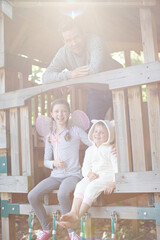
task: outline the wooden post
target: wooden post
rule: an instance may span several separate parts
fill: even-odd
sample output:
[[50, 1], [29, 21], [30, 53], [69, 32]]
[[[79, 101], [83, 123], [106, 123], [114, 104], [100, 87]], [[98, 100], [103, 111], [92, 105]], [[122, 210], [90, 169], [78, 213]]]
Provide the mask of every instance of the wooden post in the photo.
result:
[[4, 93], [5, 91], [5, 77], [4, 62], [4, 16], [1, 12], [0, 14], [0, 93]]
[[51, 109], [51, 92], [47, 92], [47, 116], [49, 116], [50, 117], [51, 113], [50, 115]]
[[125, 67], [131, 66], [131, 61], [130, 54], [130, 50], [126, 50], [124, 53], [125, 57]]
[[20, 174], [20, 170], [19, 153], [19, 132], [18, 115], [18, 109], [16, 108], [14, 108], [10, 110], [10, 133], [11, 151], [11, 175], [15, 176], [19, 176]]
[[142, 101], [141, 88], [139, 87], [133, 87], [128, 89], [128, 96], [129, 110], [130, 122], [131, 134], [132, 154], [133, 160], [132, 158], [133, 166], [133, 171], [144, 171], [146, 170], [145, 157], [144, 139], [143, 130], [142, 111]]
[[116, 135], [116, 139], [118, 154], [118, 168], [119, 172], [126, 172], [130, 171], [132, 167], [131, 164], [130, 144], [129, 132], [128, 123], [128, 115], [126, 107], [126, 103], [124, 90], [114, 90], [112, 91], [113, 101], [114, 116], [115, 122]]
[[[0, 94], [5, 93], [5, 70], [4, 61], [5, 57], [4, 38], [5, 40], [4, 33], [4, 14], [0, 12]], [[0, 111], [0, 147], [1, 151], [0, 155], [2, 156], [6, 156], [7, 154], [7, 136], [6, 117], [6, 112], [4, 111]], [[10, 230], [9, 217], [3, 217], [1, 218], [2, 234], [2, 240], [9, 240], [10, 238]], [[7, 200], [7, 202], [9, 198], [9, 194], [7, 193], [1, 193], [1, 200]], [[15, 239], [14, 235], [14, 231], [13, 234], [13, 240]], [[7, 173], [5, 173], [1, 175], [7, 175]], [[14, 222], [11, 223], [13, 223], [12, 225], [14, 226]]]
[[[159, 146], [160, 140], [160, 103], [158, 91], [159, 91], [158, 83], [154, 83], [156, 84], [148, 84], [147, 87], [147, 101], [148, 105], [149, 125], [150, 135], [151, 147], [152, 169], [155, 170], [160, 170], [160, 150]], [[155, 26], [153, 16], [150, 8], [141, 8], [140, 11], [140, 19], [141, 27], [142, 39], [145, 63], [154, 61], [158, 59], [157, 43], [157, 39]], [[157, 240], [160, 240], [160, 226], [156, 226], [157, 234]], [[160, 202], [160, 195], [158, 194], [154, 194], [156, 202]]]
[[21, 123], [20, 121], [21, 127], [21, 137], [22, 155], [22, 175], [27, 176], [31, 176], [31, 161], [30, 148], [30, 144], [29, 127], [29, 116], [28, 107], [26, 106], [20, 108], [20, 117]]

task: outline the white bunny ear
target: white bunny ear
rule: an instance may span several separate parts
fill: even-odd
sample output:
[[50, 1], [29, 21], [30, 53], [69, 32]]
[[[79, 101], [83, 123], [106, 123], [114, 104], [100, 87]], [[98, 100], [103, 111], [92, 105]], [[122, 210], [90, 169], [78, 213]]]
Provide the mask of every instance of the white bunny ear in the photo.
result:
[[82, 128], [82, 129], [86, 131], [89, 127], [90, 126], [90, 122], [88, 117], [85, 112], [84, 112], [80, 110], [76, 110], [71, 114], [70, 125], [74, 126], [75, 125]]
[[50, 132], [50, 126], [52, 119], [44, 115], [39, 115], [36, 120], [36, 125], [35, 123], [36, 130], [40, 136], [46, 137]]
[[98, 122], [99, 120], [94, 119], [90, 121], [93, 123], [94, 124]]
[[115, 120], [111, 120], [110, 123], [112, 126], [115, 126]]

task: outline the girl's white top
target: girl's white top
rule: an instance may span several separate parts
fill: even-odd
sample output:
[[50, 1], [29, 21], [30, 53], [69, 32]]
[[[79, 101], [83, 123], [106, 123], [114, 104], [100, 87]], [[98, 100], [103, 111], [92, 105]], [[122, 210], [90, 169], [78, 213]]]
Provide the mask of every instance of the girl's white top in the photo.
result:
[[[117, 159], [117, 155], [112, 153], [112, 144], [111, 144], [114, 140], [114, 127], [109, 121], [105, 120], [95, 120], [94, 123], [91, 128], [88, 135], [89, 139], [92, 143], [92, 147], [91, 145], [87, 150], [86, 149], [85, 156], [82, 168], [82, 173], [83, 177], [87, 176], [89, 172], [94, 172], [98, 174], [101, 176], [110, 175], [114, 178], [112, 179], [115, 180], [115, 173], [118, 172]], [[107, 142], [106, 142], [102, 144], [98, 147], [93, 143], [92, 137], [94, 126], [99, 121], [104, 123], [108, 131], [109, 135]]]

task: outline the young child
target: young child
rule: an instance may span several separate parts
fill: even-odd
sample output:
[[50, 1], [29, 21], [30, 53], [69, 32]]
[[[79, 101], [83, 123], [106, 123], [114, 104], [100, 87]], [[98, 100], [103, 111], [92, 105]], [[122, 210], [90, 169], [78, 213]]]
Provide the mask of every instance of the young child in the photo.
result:
[[[69, 212], [71, 208], [71, 203], [70, 194], [74, 191], [76, 184], [80, 181], [82, 177], [81, 172], [81, 167], [79, 161], [79, 154], [80, 140], [87, 145], [91, 145], [88, 139], [87, 133], [77, 126], [71, 127], [68, 124], [69, 117], [70, 113], [70, 108], [68, 103], [63, 99], [59, 99], [53, 103], [51, 111], [51, 115], [56, 125], [56, 129], [49, 134], [46, 139], [45, 146], [44, 162], [44, 166], [52, 170], [50, 176], [42, 181], [29, 192], [28, 197], [30, 203], [42, 227], [43, 231], [40, 232], [36, 240], [48, 240], [52, 236], [50, 222], [47, 215], [42, 203], [42, 199], [44, 195], [58, 189], [58, 199], [61, 209], [62, 214]], [[68, 229], [70, 239], [74, 240], [79, 239], [72, 229]]]
[[72, 227], [76, 227], [79, 220], [84, 214], [91, 206], [93, 202], [103, 191], [108, 194], [111, 194], [115, 187], [115, 174], [117, 171], [117, 158], [112, 149], [112, 144], [114, 140], [114, 126], [109, 121], [105, 120], [94, 120], [91, 128], [88, 134], [89, 139], [93, 144], [86, 150], [83, 164], [82, 169], [82, 174], [84, 178], [77, 184], [74, 194], [74, 198], [71, 210], [70, 212], [66, 214], [61, 216], [60, 221], [58, 224], [65, 228]]

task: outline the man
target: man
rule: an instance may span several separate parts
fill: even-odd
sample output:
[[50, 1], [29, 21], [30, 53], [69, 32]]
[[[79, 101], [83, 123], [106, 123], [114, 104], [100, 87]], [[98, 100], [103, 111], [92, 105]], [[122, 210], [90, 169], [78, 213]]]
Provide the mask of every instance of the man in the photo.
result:
[[[104, 44], [100, 37], [91, 35], [84, 35], [80, 27], [76, 24], [74, 20], [68, 19], [67, 21], [63, 22], [60, 26], [59, 30], [63, 38], [64, 46], [58, 50], [56, 55], [53, 59], [49, 66], [44, 73], [42, 79], [43, 83], [50, 83], [56, 81], [67, 80], [71, 78], [85, 77], [90, 74], [94, 74], [100, 72], [120, 67], [121, 65], [112, 59], [108, 53]], [[87, 113], [90, 119], [104, 119], [106, 113], [111, 106], [112, 108], [112, 97], [111, 92], [108, 87], [101, 84], [92, 84], [88, 96]]]

